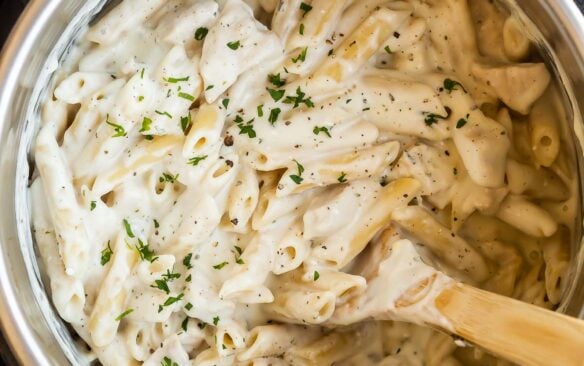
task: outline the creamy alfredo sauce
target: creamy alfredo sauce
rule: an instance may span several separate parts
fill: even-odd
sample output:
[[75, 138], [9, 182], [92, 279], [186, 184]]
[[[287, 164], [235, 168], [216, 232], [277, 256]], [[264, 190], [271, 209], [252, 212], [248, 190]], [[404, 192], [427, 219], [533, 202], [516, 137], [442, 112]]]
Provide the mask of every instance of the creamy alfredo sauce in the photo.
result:
[[[39, 174], [32, 185], [36, 239], [48, 272], [53, 300], [60, 315], [71, 324], [103, 365], [287, 365], [362, 365], [490, 363], [492, 358], [477, 350], [457, 347], [451, 337], [420, 326], [429, 323], [448, 331], [450, 325], [433, 309], [433, 296], [456, 279], [551, 309], [559, 303], [569, 262], [568, 246], [577, 207], [573, 159], [548, 71], [542, 63], [533, 62], [530, 42], [522, 33], [519, 23], [489, 1], [437, 0], [432, 1], [328, 0], [296, 1], [124, 0], [96, 23], [81, 39], [78, 61], [58, 74], [54, 97], [45, 104], [35, 154]], [[429, 278], [435, 279], [425, 296], [415, 296], [410, 290]], [[391, 319], [418, 323], [413, 325], [386, 320]]]

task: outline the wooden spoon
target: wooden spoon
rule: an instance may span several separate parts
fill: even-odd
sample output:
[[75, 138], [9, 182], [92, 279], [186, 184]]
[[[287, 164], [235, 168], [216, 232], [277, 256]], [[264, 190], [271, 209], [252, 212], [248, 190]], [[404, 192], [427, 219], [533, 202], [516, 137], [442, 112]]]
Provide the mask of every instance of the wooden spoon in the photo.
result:
[[458, 336], [467, 341], [510, 361], [523, 365], [545, 365], [584, 366], [584, 321], [460, 283], [424, 263], [410, 240], [399, 240], [391, 244], [390, 256], [382, 261], [374, 278], [369, 278], [367, 291], [334, 311], [329, 323], [346, 325], [370, 318], [381, 320], [396, 320], [428, 325]]

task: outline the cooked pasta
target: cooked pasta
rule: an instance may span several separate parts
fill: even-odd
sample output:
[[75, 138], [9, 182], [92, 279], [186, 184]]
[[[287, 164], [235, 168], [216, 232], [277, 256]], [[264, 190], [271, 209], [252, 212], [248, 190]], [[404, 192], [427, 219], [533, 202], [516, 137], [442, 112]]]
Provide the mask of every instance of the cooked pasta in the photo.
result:
[[[53, 302], [61, 317], [75, 329], [103, 365], [456, 365], [471, 362], [488, 364], [489, 357], [459, 348], [452, 338], [423, 326], [434, 314], [432, 307], [418, 301], [420, 290], [457, 280], [552, 309], [560, 304], [570, 262], [569, 241], [573, 238], [577, 197], [570, 144], [561, 112], [553, 101], [556, 91], [546, 65], [529, 58], [533, 49], [518, 20], [489, 0], [221, 0], [123, 0], [82, 35], [83, 53], [65, 77], [57, 80], [45, 105], [34, 154], [37, 172], [31, 190], [36, 241], [49, 279]], [[382, 310], [418, 324], [376, 320]], [[396, 305], [388, 309], [374, 297], [381, 292]], [[415, 279], [419, 288], [407, 287]]]

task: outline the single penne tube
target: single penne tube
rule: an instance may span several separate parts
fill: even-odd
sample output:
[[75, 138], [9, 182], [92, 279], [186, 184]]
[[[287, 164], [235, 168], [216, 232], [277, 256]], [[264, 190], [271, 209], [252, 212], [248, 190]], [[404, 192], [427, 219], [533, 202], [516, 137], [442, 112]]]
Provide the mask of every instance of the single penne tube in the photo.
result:
[[442, 225], [427, 212], [424, 208], [417, 206], [409, 206], [394, 211], [392, 215], [392, 219], [424, 244], [435, 255], [449, 265], [460, 270], [463, 273], [478, 282], [484, 281], [490, 274], [490, 269], [488, 263], [477, 250], [460, 237]]
[[113, 248], [113, 253], [108, 273], [101, 285], [92, 311], [87, 324], [88, 329], [91, 339], [96, 346], [101, 347], [108, 345], [115, 339], [118, 329], [120, 321], [119, 316], [127, 310], [125, 307], [129, 297], [131, 284], [125, 281], [132, 271], [138, 260], [138, 256], [137, 252], [129, 247], [124, 240], [124, 233], [120, 232], [116, 239]]
[[241, 232], [245, 231], [257, 206], [259, 198], [259, 183], [256, 171], [244, 164], [241, 168], [234, 184], [229, 194], [226, 213], [221, 225], [223, 229], [236, 232]]
[[197, 156], [204, 156], [209, 154], [209, 149], [219, 141], [222, 133], [225, 120], [224, 110], [215, 105], [202, 104], [196, 112], [191, 111], [192, 121], [192, 125], [190, 131], [187, 136], [183, 148], [183, 156], [188, 159]]
[[536, 164], [546, 167], [550, 167], [556, 159], [559, 153], [561, 144], [559, 127], [560, 121], [553, 105], [550, 101], [552, 100], [549, 93], [534, 103], [533, 107], [529, 115], [529, 126], [531, 147]]
[[536, 237], [548, 237], [553, 235], [556, 231], [558, 226], [555, 220], [547, 211], [524, 198], [525, 197], [510, 194], [502, 203], [496, 214], [498, 218], [512, 226], [529, 235]]
[[380, 8], [374, 12], [362, 23], [335, 49], [334, 53], [335, 57], [327, 58], [325, 62], [315, 71], [315, 78], [324, 78], [339, 83], [345, 80], [356, 73], [383, 44], [389, 37], [405, 20], [410, 15], [410, 11], [395, 11], [385, 8]]
[[47, 203], [59, 245], [59, 251], [67, 274], [80, 279], [87, 269], [87, 263], [89, 259], [89, 253], [90, 243], [85, 226], [84, 217], [79, 207], [75, 188], [72, 184], [72, 179], [63, 155], [55, 139], [53, 131], [48, 127], [43, 127], [39, 133], [35, 152], [37, 166], [43, 178], [42, 182], [47, 199]]
[[50, 279], [50, 285], [53, 302], [60, 316], [66, 321], [74, 324], [78, 324], [84, 321], [85, 315], [83, 310], [86, 302], [84, 286], [81, 280], [68, 275], [65, 271], [58, 249], [58, 244], [53, 227], [50, 221], [49, 211], [42, 185], [42, 178], [37, 178], [31, 186], [31, 194], [35, 201], [35, 206], [32, 219], [34, 226], [34, 234], [38, 248], [46, 267], [46, 271]]
[[304, 327], [293, 325], [264, 325], [255, 327], [250, 331], [246, 341], [246, 349], [237, 355], [238, 361], [249, 361], [254, 359], [275, 356], [279, 356], [284, 354], [291, 344], [305, 344], [310, 342], [318, 336], [318, 332], [311, 331]]
[[248, 337], [248, 333], [245, 327], [233, 320], [227, 320], [218, 325], [215, 335], [215, 345], [220, 355], [224, 357], [232, 354], [236, 351], [244, 348], [246, 344], [246, 338]]
[[506, 175], [510, 192], [517, 195], [523, 194], [529, 197], [537, 199], [543, 199], [555, 201], [563, 201], [569, 198], [569, 192], [568, 188], [561, 178], [552, 171], [544, 167], [536, 168], [530, 165], [520, 163], [512, 159], [507, 159]]
[[274, 301], [263, 306], [268, 313], [273, 314], [275, 319], [288, 323], [305, 324], [321, 324], [331, 317], [335, 309], [336, 295], [332, 292], [328, 291], [310, 290], [290, 290], [286, 291], [279, 291], [275, 292]]
[[389, 166], [397, 157], [400, 150], [400, 146], [399, 142], [392, 141], [365, 149], [345, 154], [325, 158], [319, 161], [310, 162], [305, 165], [296, 162], [289, 167], [283, 175], [279, 183], [276, 193], [278, 197], [282, 197], [291, 194], [299, 193], [315, 187], [320, 187], [367, 178], [376, 177], [381, 171]]
[[304, 260], [308, 257], [311, 247], [310, 241], [303, 237], [303, 228], [300, 221], [298, 221], [292, 225], [282, 238], [282, 239], [277, 242], [275, 254], [272, 268], [272, 272], [277, 275], [291, 271], [301, 266]]
[[384, 187], [380, 187], [377, 191], [369, 192], [370, 200], [367, 204], [363, 204], [359, 211], [355, 212], [356, 219], [344, 229], [340, 230], [334, 235], [329, 237], [313, 249], [312, 255], [328, 266], [335, 268], [342, 268], [359, 254], [376, 234], [389, 224], [392, 213], [396, 209], [404, 207], [418, 194], [421, 187], [419, 182], [410, 178], [402, 178], [392, 182]]
[[119, 39], [122, 33], [135, 27], [142, 23], [160, 7], [166, 2], [163, 0], [126, 0], [117, 6], [100, 20], [96, 25], [91, 28], [87, 34], [87, 38], [92, 42], [103, 44], [110, 44]]
[[81, 103], [84, 101], [100, 89], [104, 87], [112, 81], [112, 77], [108, 73], [88, 72], [77, 72], [72, 74], [61, 82], [57, 87], [54, 92], [55, 97], [60, 100], [69, 104], [74, 104]]
[[561, 227], [555, 234], [548, 239], [543, 240], [541, 244], [543, 253], [543, 257], [545, 264], [545, 284], [547, 296], [552, 304], [557, 304], [561, 302], [564, 290], [567, 285], [568, 281], [567, 277], [570, 264], [569, 232], [565, 227]]

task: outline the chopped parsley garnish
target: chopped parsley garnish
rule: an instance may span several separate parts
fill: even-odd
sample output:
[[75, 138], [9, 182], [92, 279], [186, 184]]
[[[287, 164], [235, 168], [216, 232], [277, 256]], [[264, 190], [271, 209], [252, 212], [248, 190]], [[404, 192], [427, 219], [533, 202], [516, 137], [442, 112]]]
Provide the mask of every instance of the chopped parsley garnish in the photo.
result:
[[304, 31], [305, 27], [304, 24], [300, 24], [299, 30], [299, 34], [302, 35], [304, 35]]
[[138, 101], [141, 102], [144, 100], [144, 96], [138, 96]]
[[270, 114], [268, 120], [273, 126], [276, 123], [281, 112], [281, 109], [279, 108], [275, 108], [270, 110]]
[[154, 251], [150, 249], [148, 244], [146, 245], [139, 239], [138, 238], [138, 243], [135, 247], [139, 254], [141, 259], [149, 262], [152, 263], [158, 259], [159, 258], [154, 256]]
[[156, 113], [160, 115], [166, 116], [171, 119], [172, 119], [172, 114], [171, 116], [168, 112], [164, 111], [161, 111], [155, 110], [155, 114]]
[[123, 137], [127, 136], [127, 134], [125, 130], [121, 125], [117, 124], [114, 123], [109, 120], [109, 114], [107, 114], [106, 119], [106, 123], [114, 128], [114, 130], [115, 134], [111, 136], [114, 137]]
[[462, 118], [457, 121], [456, 128], [459, 129], [463, 127], [467, 124], [467, 120], [463, 118]]
[[258, 105], [257, 108], [257, 113], [258, 117], [263, 117], [264, 114], [263, 109], [263, 105]]
[[235, 257], [235, 262], [240, 265], [246, 264], [245, 263], [241, 257], [243, 251], [242, 250], [239, 246], [234, 246], [235, 251], [231, 251], [234, 253]]
[[184, 99], [188, 100], [192, 102], [196, 99], [195, 98], [193, 95], [187, 93], [181, 92], [180, 93], [179, 91], [178, 96]]
[[195, 36], [194, 36], [197, 41], [200, 41], [204, 39], [207, 35], [209, 31], [207, 28], [203, 27], [199, 27], [195, 32]]
[[458, 87], [460, 87], [465, 93], [467, 92], [463, 85], [457, 81], [448, 78], [444, 80], [443, 85], [444, 89], [448, 91], [448, 93], [450, 93]]
[[269, 74], [268, 77], [269, 82], [273, 84], [273, 85], [277, 87], [281, 87], [285, 85], [286, 84], [286, 80], [285, 79], [281, 79], [280, 74], [280, 73], [276, 74]]
[[331, 135], [329, 129], [326, 127], [321, 127], [315, 126], [313, 130], [313, 132], [316, 136], [317, 135], [321, 132], [322, 132], [329, 137], [331, 137]]
[[320, 275], [318, 271], [314, 271], [313, 278], [314, 281], [317, 281], [320, 277]]
[[346, 173], [342, 172], [338, 179], [337, 179], [339, 183], [343, 183], [347, 182], [346, 175]]
[[141, 130], [140, 128], [139, 132], [145, 132], [150, 130], [151, 128], [152, 121], [150, 118], [146, 117], [144, 117], [142, 123]]
[[167, 280], [163, 279], [156, 279], [155, 281], [155, 285], [151, 285], [151, 287], [160, 289], [161, 290], [168, 294], [170, 293], [170, 290], [168, 286]]
[[217, 326], [220, 320], [219, 316], [215, 316], [213, 319], [213, 322], [214, 326]]
[[285, 91], [286, 90], [276, 90], [268, 88], [267, 89], [267, 90], [274, 101], [278, 102], [280, 100], [284, 97]]
[[161, 366], [180, 366], [170, 358], [166, 356], [163, 359], [162, 363], [161, 361]]
[[239, 41], [235, 41], [227, 43], [227, 45], [230, 49], [235, 50], [239, 49], [240, 45], [240, 41], [238, 40]]
[[190, 274], [186, 277], [185, 282], [191, 282], [192, 278], [191, 274]]
[[125, 228], [126, 233], [130, 238], [134, 238], [135, 236], [129, 223], [127, 220], [128, 219], [123, 219], [123, 224]]
[[187, 131], [190, 126], [191, 126], [192, 122], [191, 114], [189, 112], [186, 117], [181, 117], [181, 128], [184, 134], [185, 132], [185, 135]]
[[153, 221], [155, 229], [158, 229], [160, 226], [159, 222], [155, 219], [153, 219]]
[[140, 78], [143, 79], [144, 77], [145, 68], [142, 68], [140, 74]]
[[312, 108], [314, 107], [314, 103], [312, 101], [310, 97], [309, 98], [305, 98], [306, 94], [302, 91], [300, 87], [298, 87], [296, 91], [296, 96], [286, 96], [285, 100], [284, 101], [285, 104], [293, 104], [293, 108], [297, 108], [300, 104], [305, 104], [307, 107]]
[[96, 201], [91, 201], [90, 206], [90, 211], [93, 211], [96, 207]]
[[184, 266], [188, 269], [194, 268], [193, 267], [191, 263], [192, 257], [192, 253], [190, 253], [184, 257], [182, 262]]
[[290, 175], [290, 178], [297, 184], [301, 184], [304, 179], [303, 180], [302, 175], [304, 171], [304, 167], [296, 160], [293, 161], [296, 162], [297, 166], [298, 174], [296, 175]]
[[182, 321], [181, 325], [181, 329], [182, 327], [183, 331], [187, 332], [188, 328], [188, 322], [189, 318], [188, 316]]
[[246, 123], [243, 123], [243, 121], [241, 117], [237, 116], [235, 121], [237, 125], [240, 130], [239, 135], [243, 135], [247, 134], [249, 138], [254, 138], [257, 136], [256, 132], [253, 128], [253, 123], [254, 119], [252, 119]]
[[392, 52], [389, 46], [385, 46], [384, 50], [387, 52], [385, 53], [392, 54]]
[[162, 176], [159, 177], [159, 182], [162, 183], [167, 182], [172, 184], [176, 182], [179, 176], [179, 174], [177, 174], [174, 176], [170, 174], [166, 173], [162, 173]]
[[115, 318], [116, 321], [120, 321], [127, 316], [133, 312], [134, 310], [130, 308], [131, 309], [128, 309], [119, 315]]
[[227, 109], [230, 102], [230, 99], [228, 98], [222, 100], [222, 105], [223, 105], [225, 109]]
[[303, 2], [302, 2], [300, 6], [300, 8], [304, 13], [303, 12], [303, 17], [309, 12], [311, 11], [313, 7], [310, 5]]
[[107, 247], [101, 251], [101, 257], [100, 264], [103, 266], [109, 262], [113, 253], [113, 251], [110, 246], [110, 242], [108, 239]]
[[191, 310], [193, 307], [193, 306], [190, 302], [188, 303], [184, 306], [187, 310]]
[[228, 263], [229, 262], [225, 261], [223, 262], [213, 266], [214, 269], [219, 270], [220, 270], [225, 267]]
[[446, 116], [442, 116], [434, 113], [428, 113], [425, 117], [424, 121], [427, 126], [433, 126], [431, 125], [438, 122], [438, 119], [444, 119], [442, 120], [449, 118], [450, 114], [450, 110], [451, 109], [447, 108], [447, 114]]
[[188, 164], [193, 166], [197, 166], [200, 162], [206, 159], [209, 156], [205, 155], [204, 156], [194, 157], [190, 159], [189, 158]]
[[292, 58], [293, 63], [301, 62], [305, 61], [308, 49], [308, 47], [305, 47], [296, 58]]
[[182, 293], [175, 297], [172, 297], [172, 296], [166, 299], [162, 306], [166, 307], [171, 305], [181, 300], [184, 296], [184, 294]]
[[207, 86], [205, 90], [208, 91], [206, 90], [210, 90], [214, 88], [214, 85], [211, 85]]
[[168, 83], [175, 83], [184, 82], [188, 81], [190, 77], [188, 76], [184, 77], [174, 77], [164, 78], [163, 80]]

